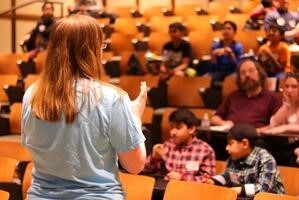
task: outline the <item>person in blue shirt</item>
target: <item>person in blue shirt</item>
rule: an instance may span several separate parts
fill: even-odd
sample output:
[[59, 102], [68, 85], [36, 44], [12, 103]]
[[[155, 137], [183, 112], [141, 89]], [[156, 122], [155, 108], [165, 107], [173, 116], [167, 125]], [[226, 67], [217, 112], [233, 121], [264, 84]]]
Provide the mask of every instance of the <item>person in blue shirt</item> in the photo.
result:
[[240, 57], [243, 53], [243, 45], [235, 40], [234, 37], [237, 31], [237, 26], [234, 22], [230, 21], [225, 21], [223, 22], [222, 33], [222, 39], [214, 41], [212, 45], [211, 53], [212, 61], [214, 65], [214, 66], [209, 73], [214, 81], [223, 81], [225, 76], [235, 73], [237, 65], [239, 64], [240, 58]]
[[146, 83], [142, 82], [140, 87], [141, 91], [136, 100], [131, 101], [126, 92], [100, 80], [103, 73], [101, 63], [104, 44], [104, 36], [97, 20], [88, 16], [75, 14], [59, 20], [55, 24], [50, 38], [45, 66], [39, 80], [27, 89], [23, 99], [22, 118], [22, 144], [28, 148], [32, 156], [34, 167], [32, 174], [32, 184], [28, 190], [27, 199], [102, 199], [125, 200], [125, 194], [120, 182], [118, 173], [119, 169], [118, 162], [129, 173], [138, 174], [144, 167], [146, 156], [144, 141], [145, 141], [141, 128], [141, 118], [146, 104]]

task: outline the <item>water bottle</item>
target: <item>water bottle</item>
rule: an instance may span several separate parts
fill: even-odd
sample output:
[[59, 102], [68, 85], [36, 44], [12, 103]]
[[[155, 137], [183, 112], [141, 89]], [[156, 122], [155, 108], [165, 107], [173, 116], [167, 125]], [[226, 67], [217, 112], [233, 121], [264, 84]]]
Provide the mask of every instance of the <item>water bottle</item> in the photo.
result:
[[203, 117], [201, 121], [201, 128], [205, 129], [209, 129], [210, 127], [210, 121], [208, 113], [204, 113]]

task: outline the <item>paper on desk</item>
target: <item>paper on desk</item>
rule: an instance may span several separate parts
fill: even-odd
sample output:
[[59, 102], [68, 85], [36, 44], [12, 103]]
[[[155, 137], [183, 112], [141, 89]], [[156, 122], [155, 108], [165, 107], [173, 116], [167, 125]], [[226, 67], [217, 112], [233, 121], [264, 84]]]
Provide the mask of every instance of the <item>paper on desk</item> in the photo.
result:
[[217, 126], [210, 126], [210, 130], [212, 131], [227, 132], [228, 132], [228, 131], [231, 127], [227, 125], [219, 125]]

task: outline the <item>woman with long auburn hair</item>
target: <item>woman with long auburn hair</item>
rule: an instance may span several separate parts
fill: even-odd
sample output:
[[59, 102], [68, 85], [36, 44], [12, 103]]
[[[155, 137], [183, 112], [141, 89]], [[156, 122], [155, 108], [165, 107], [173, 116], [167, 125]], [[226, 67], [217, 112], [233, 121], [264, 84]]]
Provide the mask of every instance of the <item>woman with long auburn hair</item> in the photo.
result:
[[131, 173], [137, 174], [143, 169], [146, 157], [144, 142], [144, 137], [141, 130], [141, 117], [143, 113], [146, 101], [146, 82], [141, 83], [139, 96], [134, 101], [130, 101], [127, 93], [115, 87], [101, 81], [101, 76], [104, 72], [101, 64], [102, 50], [104, 46], [104, 37], [99, 23], [93, 18], [82, 15], [72, 15], [56, 21], [51, 34], [45, 68], [38, 81], [27, 90], [23, 99], [22, 124], [22, 142], [31, 152], [34, 164], [33, 181], [27, 195], [27, 199], [124, 199], [125, 195], [119, 181], [118, 170], [118, 160], [124, 169]]
[[[269, 137], [276, 139], [270, 141], [268, 145], [270, 149], [272, 154], [276, 157], [278, 164], [289, 166], [294, 166], [298, 167], [299, 161], [299, 142], [298, 138], [299, 134], [299, 74], [291, 72], [292, 73], [287, 73], [283, 83], [283, 104], [279, 109], [271, 118], [268, 128], [263, 131], [262, 134], [266, 134], [269, 136], [274, 135], [287, 136], [285, 137]], [[288, 135], [294, 137], [287, 137]]]

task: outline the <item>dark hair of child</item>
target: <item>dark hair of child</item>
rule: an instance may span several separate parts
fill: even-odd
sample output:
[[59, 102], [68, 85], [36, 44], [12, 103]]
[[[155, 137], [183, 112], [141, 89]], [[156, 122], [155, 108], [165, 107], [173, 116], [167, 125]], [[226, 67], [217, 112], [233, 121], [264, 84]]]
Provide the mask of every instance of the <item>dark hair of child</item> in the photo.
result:
[[275, 22], [274, 22], [270, 24], [270, 28], [273, 28], [278, 30], [280, 35], [283, 36], [284, 36], [285, 31], [284, 31], [283, 27], [281, 27]]
[[179, 108], [170, 114], [169, 118], [169, 122], [175, 123], [178, 124], [182, 123], [185, 124], [189, 128], [193, 126], [199, 126], [199, 122], [200, 122], [198, 118], [189, 110], [185, 108]]
[[241, 142], [243, 139], [247, 139], [249, 142], [249, 146], [253, 149], [256, 145], [257, 139], [258, 137], [256, 129], [252, 126], [248, 124], [236, 124], [238, 125], [234, 125], [229, 131], [227, 135], [227, 140], [229, 140], [233, 139], [239, 141], [237, 142]]
[[178, 30], [182, 32], [186, 30], [185, 26], [181, 23], [179, 22], [175, 22], [169, 25], [169, 29], [173, 29]]
[[227, 24], [228, 24], [232, 27], [234, 32], [236, 33], [237, 31], [237, 27], [236, 23], [232, 22], [234, 21], [227, 20], [223, 22], [222, 27]]

